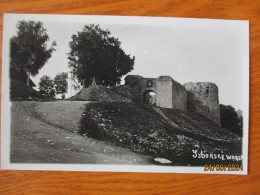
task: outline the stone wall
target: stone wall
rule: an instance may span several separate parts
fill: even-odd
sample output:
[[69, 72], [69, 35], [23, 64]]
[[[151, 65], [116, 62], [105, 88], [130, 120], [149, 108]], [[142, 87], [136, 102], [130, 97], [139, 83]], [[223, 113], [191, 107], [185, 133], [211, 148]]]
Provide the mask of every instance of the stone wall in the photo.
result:
[[177, 82], [173, 80], [172, 83], [172, 98], [173, 104], [172, 102], [173, 107], [171, 108], [175, 108], [180, 110], [187, 111], [187, 92], [186, 90], [182, 85]]
[[135, 93], [135, 103], [144, 103], [144, 96], [147, 92], [152, 91], [156, 94], [156, 106], [164, 108], [172, 108], [197, 113], [205, 116], [209, 118], [217, 124], [220, 125], [220, 111], [218, 95], [218, 87], [213, 83], [208, 82], [188, 83], [184, 84], [184, 86], [175, 81], [169, 76], [161, 76], [157, 78], [144, 78], [138, 75], [128, 75], [125, 80], [126, 85], [134, 89]]
[[173, 87], [173, 81], [171, 77], [167, 76], [159, 76], [157, 80], [156, 100], [156, 106], [166, 108], [173, 108], [173, 95], [172, 91]]
[[148, 92], [151, 91], [155, 93], [157, 98], [157, 92], [156, 94], [157, 86], [157, 79], [153, 78], [144, 78], [140, 76], [136, 75], [128, 75], [125, 79], [125, 85], [127, 85], [132, 88], [134, 88], [136, 92], [135, 95], [135, 103], [143, 103], [144, 99], [144, 95]]
[[185, 87], [187, 91], [188, 109], [189, 111], [200, 114], [206, 116], [212, 120], [217, 124], [220, 125], [220, 111], [218, 93], [218, 88], [214, 83], [206, 82], [198, 82], [196, 83], [185, 83], [184, 86]]
[[130, 87], [134, 88], [138, 93], [135, 94], [136, 98], [136, 103], [143, 103], [144, 101], [144, 96], [147, 92], [151, 91], [155, 93], [156, 95], [156, 106], [166, 108], [174, 108], [179, 109], [185, 111], [187, 110], [187, 94], [186, 90], [182, 85], [175, 81], [169, 76], [161, 76], [157, 78], [144, 78], [138, 75], [128, 75], [125, 79], [125, 84]]

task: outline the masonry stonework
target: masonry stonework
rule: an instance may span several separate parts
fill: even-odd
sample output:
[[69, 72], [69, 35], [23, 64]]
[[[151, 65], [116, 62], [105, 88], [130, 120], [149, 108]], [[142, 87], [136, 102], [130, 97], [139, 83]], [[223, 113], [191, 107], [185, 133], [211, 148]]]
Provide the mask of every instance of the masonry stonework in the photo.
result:
[[171, 108], [186, 111], [192, 112], [206, 116], [220, 126], [220, 110], [218, 96], [218, 87], [213, 83], [206, 82], [190, 83], [185, 83], [183, 87], [181, 84], [174, 80], [169, 76], [161, 76], [157, 78], [144, 78], [138, 75], [128, 75], [125, 79], [125, 85], [135, 89], [136, 93], [134, 94], [137, 103], [144, 103], [144, 98], [146, 93], [150, 92], [154, 92], [156, 95], [156, 106], [166, 108]]
[[187, 92], [185, 88], [179, 83], [173, 80], [172, 91], [172, 96], [173, 106], [172, 108], [178, 109], [180, 110], [187, 111]]
[[125, 85], [129, 85], [131, 87], [136, 89], [137, 93], [135, 94], [136, 98], [136, 103], [143, 103], [144, 101], [144, 95], [148, 92], [154, 92], [157, 96], [156, 90], [157, 92], [157, 79], [155, 78], [144, 78], [138, 75], [127, 75], [125, 79]]
[[185, 83], [184, 86], [188, 92], [188, 109], [189, 111], [197, 113], [206, 116], [212, 120], [217, 124], [220, 125], [220, 111], [218, 93], [218, 88], [214, 83], [206, 82], [199, 82], [195, 83]]
[[158, 76], [157, 83], [156, 100], [156, 106], [160, 107], [169, 108], [173, 108], [173, 102], [172, 89], [173, 83], [171, 77], [165, 76], [160, 76], [159, 78]]

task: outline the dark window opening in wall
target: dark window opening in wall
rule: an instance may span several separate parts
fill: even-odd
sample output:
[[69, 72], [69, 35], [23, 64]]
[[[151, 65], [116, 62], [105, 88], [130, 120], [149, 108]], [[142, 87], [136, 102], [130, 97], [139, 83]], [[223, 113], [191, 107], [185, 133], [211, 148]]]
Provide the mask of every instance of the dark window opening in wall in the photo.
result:
[[143, 102], [146, 104], [150, 104], [154, 105], [156, 102], [156, 94], [152, 91], [148, 91], [144, 93], [143, 98]]
[[153, 81], [152, 80], [148, 80], [147, 83], [147, 87], [152, 87], [153, 85]]

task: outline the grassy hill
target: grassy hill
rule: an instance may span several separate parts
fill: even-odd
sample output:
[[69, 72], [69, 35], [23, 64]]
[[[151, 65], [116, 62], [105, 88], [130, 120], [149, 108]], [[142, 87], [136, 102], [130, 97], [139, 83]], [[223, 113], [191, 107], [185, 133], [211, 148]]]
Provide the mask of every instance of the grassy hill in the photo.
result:
[[217, 155], [241, 155], [242, 138], [226, 129], [220, 127], [210, 120], [203, 116], [174, 109], [159, 108], [144, 104], [139, 104], [103, 102], [69, 101], [57, 101], [53, 102], [43, 102], [36, 105], [34, 109], [37, 116], [48, 123], [61, 128], [66, 129], [85, 136], [113, 143], [122, 147], [128, 148], [135, 152], [148, 155], [154, 158], [165, 158], [172, 161], [172, 165], [194, 165], [214, 164], [218, 163], [223, 164], [230, 164], [228, 163], [240, 164], [241, 161], [223, 160], [211, 158], [194, 158], [194, 151], [198, 153]]
[[[156, 108], [150, 105], [122, 103], [95, 103], [87, 104], [80, 122], [79, 134], [90, 136], [102, 140], [110, 141], [122, 146], [127, 147], [136, 152], [150, 155], [156, 158], [165, 158], [171, 160], [173, 165], [199, 165], [219, 163], [222, 164], [235, 163], [237, 164], [242, 161], [226, 160], [221, 160], [214, 156], [229, 155], [241, 155], [242, 139], [238, 135], [234, 134], [227, 130], [220, 127], [210, 120], [200, 115], [189, 113], [174, 109]], [[194, 156], [194, 151], [201, 152], [209, 155], [203, 159]]]

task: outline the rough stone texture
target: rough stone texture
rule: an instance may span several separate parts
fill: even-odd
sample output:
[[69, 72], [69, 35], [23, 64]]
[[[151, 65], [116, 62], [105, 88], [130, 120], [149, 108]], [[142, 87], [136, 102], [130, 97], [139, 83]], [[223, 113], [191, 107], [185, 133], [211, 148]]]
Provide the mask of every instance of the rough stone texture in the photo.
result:
[[125, 81], [126, 85], [132, 88], [134, 88], [137, 93], [135, 93], [136, 98], [134, 102], [139, 103], [144, 103], [144, 96], [149, 92], [154, 92], [156, 95], [156, 106], [166, 108], [174, 108], [179, 109], [185, 111], [187, 110], [187, 94], [186, 90], [182, 85], [175, 81], [169, 76], [161, 76], [157, 78], [144, 78], [140, 76], [136, 75], [128, 75], [125, 79]]
[[173, 102], [174, 104], [173, 95], [173, 91], [172, 93], [173, 85], [173, 81], [171, 77], [167, 76], [162, 76], [158, 77], [157, 85], [156, 98], [156, 106], [166, 108], [173, 108]]
[[135, 97], [136, 95], [134, 102], [137, 103], [143, 103], [144, 101], [144, 97], [147, 92], [154, 92], [156, 95], [156, 100], [157, 98], [157, 92], [156, 94], [157, 86], [157, 79], [155, 78], [144, 78], [140, 76], [136, 75], [128, 75], [125, 79], [125, 84], [134, 89], [135, 89]]
[[171, 108], [175, 108], [180, 110], [187, 111], [187, 92], [185, 88], [180, 84], [177, 82], [173, 80], [172, 81], [172, 98], [173, 104], [172, 102], [173, 107]]
[[220, 125], [220, 111], [218, 95], [218, 88], [214, 83], [206, 82], [198, 82], [196, 83], [185, 83], [184, 86], [188, 92], [187, 96], [188, 102], [188, 110], [195, 113], [201, 114], [205, 116], [206, 116], [212, 120], [217, 124]]

